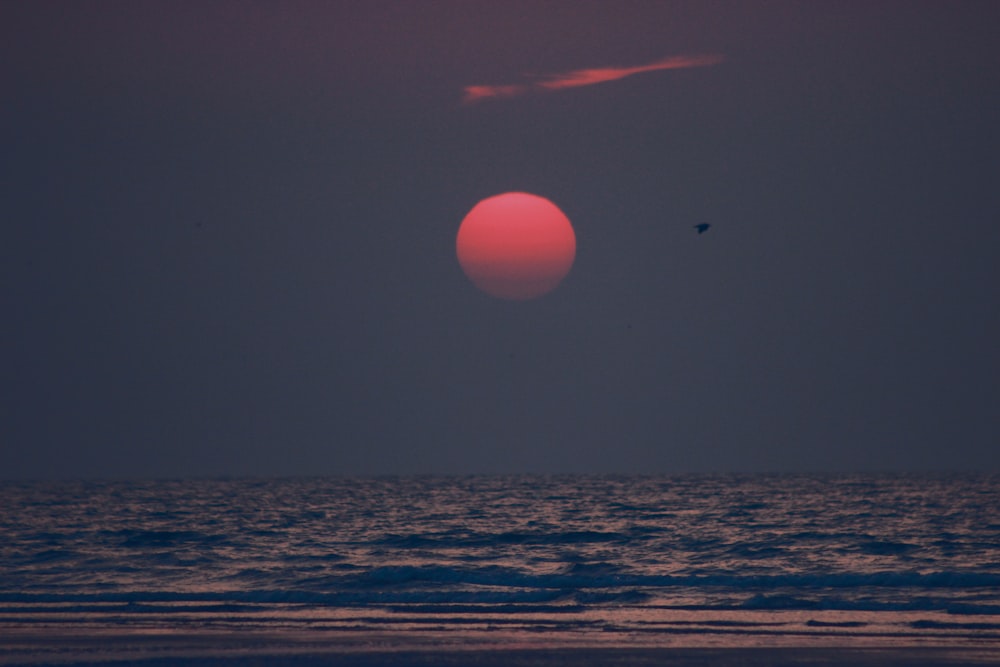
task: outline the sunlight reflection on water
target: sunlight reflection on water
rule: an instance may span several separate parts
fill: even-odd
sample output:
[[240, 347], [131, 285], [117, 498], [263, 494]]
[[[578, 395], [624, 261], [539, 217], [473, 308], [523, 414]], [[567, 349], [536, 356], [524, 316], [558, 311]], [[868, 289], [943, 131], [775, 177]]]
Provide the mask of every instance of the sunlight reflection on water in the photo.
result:
[[372, 633], [431, 641], [494, 642], [499, 637], [544, 637], [551, 645], [768, 646], [858, 644], [931, 645], [1000, 645], [1000, 484], [996, 476], [802, 476], [566, 477], [513, 476], [3, 484], [0, 520], [0, 627], [11, 634], [45, 627], [51, 632], [312, 632], [344, 638]]

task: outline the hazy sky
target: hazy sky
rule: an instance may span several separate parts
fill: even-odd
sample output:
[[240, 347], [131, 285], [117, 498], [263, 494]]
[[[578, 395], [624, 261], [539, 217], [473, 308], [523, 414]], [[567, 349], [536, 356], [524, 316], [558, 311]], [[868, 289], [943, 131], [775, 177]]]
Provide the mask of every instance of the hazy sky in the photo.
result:
[[[1, 2], [0, 7], [0, 337], [0, 477], [149, 476], [383, 473], [1000, 470], [1000, 41], [1000, 2], [936, 2], [135, 2]], [[454, 257], [460, 220], [480, 199], [514, 189], [551, 198], [574, 223], [578, 246], [574, 269], [557, 291], [532, 302], [504, 302], [470, 285]], [[631, 74], [603, 82], [589, 70]], [[705, 57], [692, 67], [655, 67]], [[713, 228], [699, 236], [691, 226], [704, 220]]]

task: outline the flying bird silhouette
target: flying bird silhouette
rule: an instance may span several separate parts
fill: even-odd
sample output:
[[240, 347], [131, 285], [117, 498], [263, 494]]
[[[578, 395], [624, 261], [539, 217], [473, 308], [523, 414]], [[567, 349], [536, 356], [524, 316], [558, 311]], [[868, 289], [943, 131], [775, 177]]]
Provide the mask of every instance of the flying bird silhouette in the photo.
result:
[[698, 234], [701, 234], [708, 230], [711, 225], [708, 223], [700, 223], [693, 226], [697, 230]]

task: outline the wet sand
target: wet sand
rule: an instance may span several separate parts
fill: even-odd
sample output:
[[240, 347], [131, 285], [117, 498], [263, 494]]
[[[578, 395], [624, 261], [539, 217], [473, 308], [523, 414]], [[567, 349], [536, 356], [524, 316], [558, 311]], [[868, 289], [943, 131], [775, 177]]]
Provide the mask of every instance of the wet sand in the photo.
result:
[[509, 637], [483, 641], [467, 638], [442, 644], [440, 636], [359, 635], [334, 637], [305, 633], [202, 633], [174, 634], [106, 632], [49, 635], [41, 628], [34, 631], [0, 635], [0, 665], [60, 665], [64, 667], [170, 667], [563, 667], [734, 667], [847, 666], [854, 667], [951, 667], [961, 665], [1000, 665], [1000, 650], [992, 643], [944, 646], [936, 645], [854, 645], [843, 640], [829, 645], [800, 645], [771, 642], [765, 645], [719, 646], [650, 645], [648, 637], [643, 644], [593, 643], [589, 646], [571, 646], [558, 637]]
[[793, 667], [849, 666], [854, 667], [953, 667], [961, 665], [1000, 665], [1000, 657], [972, 649], [841, 649], [751, 648], [747, 649], [587, 649], [530, 650], [378, 652], [310, 654], [261, 654], [237, 656], [218, 656], [120, 657], [112, 660], [64, 656], [56, 661], [5, 662], [9, 665], [60, 665], [64, 667], [121, 667], [125, 665], [141, 667], [505, 667]]

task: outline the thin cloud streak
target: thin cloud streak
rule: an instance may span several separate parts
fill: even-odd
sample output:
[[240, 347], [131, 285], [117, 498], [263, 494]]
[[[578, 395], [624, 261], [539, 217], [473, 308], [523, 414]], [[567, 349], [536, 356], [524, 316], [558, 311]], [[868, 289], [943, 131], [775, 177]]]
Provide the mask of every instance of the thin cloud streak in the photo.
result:
[[513, 97], [527, 92], [528, 87], [523, 85], [501, 85], [495, 86], [480, 85], [476, 86], [468, 86], [464, 88], [465, 95], [462, 102], [469, 103], [476, 102], [485, 99], [504, 97]]
[[506, 98], [517, 96], [531, 92], [550, 92], [570, 88], [598, 84], [622, 79], [635, 74], [654, 71], [709, 66], [719, 64], [724, 61], [724, 56], [715, 54], [708, 55], [674, 56], [644, 65], [624, 68], [614, 67], [583, 69], [549, 75], [534, 83], [529, 84], [489, 85], [477, 85], [464, 87], [463, 103], [470, 104], [489, 99]]

